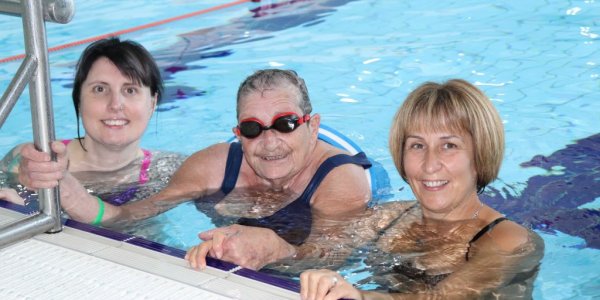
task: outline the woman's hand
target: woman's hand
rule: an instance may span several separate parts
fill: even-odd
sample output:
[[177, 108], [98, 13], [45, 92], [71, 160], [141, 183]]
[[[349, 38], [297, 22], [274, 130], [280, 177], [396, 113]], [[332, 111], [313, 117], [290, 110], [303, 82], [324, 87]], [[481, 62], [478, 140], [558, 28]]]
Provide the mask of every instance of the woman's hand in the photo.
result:
[[336, 272], [325, 269], [319, 270], [307, 270], [300, 275], [301, 290], [300, 291], [301, 299], [306, 300], [335, 300], [343, 298], [348, 299], [357, 299], [362, 300], [361, 292], [344, 279]]
[[0, 199], [6, 200], [6, 201], [21, 205], [25, 205], [25, 200], [19, 196], [15, 189], [9, 188], [0, 188]]
[[268, 264], [295, 254], [295, 248], [277, 235], [276, 233], [269, 229], [248, 226], [236, 225], [230, 226], [213, 229], [199, 234], [199, 236], [204, 242], [191, 248], [186, 254], [185, 259], [188, 260], [192, 268], [199, 269], [204, 269], [206, 266], [206, 255], [233, 263], [246, 268], [257, 270]]
[[52, 161], [50, 153], [38, 151], [33, 144], [27, 144], [22, 147], [21, 152], [21, 160], [19, 168], [19, 181], [25, 186], [30, 189], [47, 188], [52, 188], [58, 186], [60, 180], [64, 178], [67, 171], [68, 165], [66, 146], [61, 141], [54, 141], [51, 145], [52, 151], [56, 152], [56, 161]]

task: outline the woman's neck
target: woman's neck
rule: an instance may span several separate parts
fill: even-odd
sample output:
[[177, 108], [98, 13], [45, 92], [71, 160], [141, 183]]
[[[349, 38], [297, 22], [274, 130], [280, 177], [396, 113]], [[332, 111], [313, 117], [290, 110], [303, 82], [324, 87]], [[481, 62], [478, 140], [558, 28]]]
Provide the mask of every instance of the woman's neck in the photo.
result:
[[[70, 165], [68, 170], [72, 172], [91, 171], [112, 171], [121, 169], [139, 159], [143, 154], [138, 142], [127, 145], [119, 146], [107, 146], [95, 142], [89, 138], [85, 137], [81, 140], [81, 144], [77, 140], [73, 140], [68, 146]], [[85, 151], [81, 146], [82, 144], [85, 148]]]
[[449, 211], [445, 213], [435, 213], [427, 210], [423, 207], [423, 214], [424, 220], [454, 221], [467, 220], [471, 220], [478, 219], [480, 215], [484, 209], [484, 205], [478, 197], [476, 191], [465, 200], [464, 200], [459, 203]]

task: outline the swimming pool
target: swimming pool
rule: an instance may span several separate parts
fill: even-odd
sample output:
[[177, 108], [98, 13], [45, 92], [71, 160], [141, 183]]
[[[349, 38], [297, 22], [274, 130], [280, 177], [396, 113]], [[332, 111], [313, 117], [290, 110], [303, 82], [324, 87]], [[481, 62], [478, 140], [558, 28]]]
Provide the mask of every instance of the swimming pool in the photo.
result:
[[[306, 79], [315, 109], [326, 123], [351, 138], [390, 173], [395, 199], [411, 199], [412, 195], [395, 170], [387, 148], [387, 132], [394, 112], [408, 92], [423, 81], [461, 77], [475, 83], [492, 98], [505, 123], [507, 148], [499, 179], [485, 195], [486, 201], [513, 219], [533, 225], [546, 242], [546, 252], [534, 291], [534, 299], [592, 299], [600, 296], [600, 216], [600, 138], [598, 125], [600, 86], [600, 28], [600, 4], [595, 1], [548, 2], [539, 0], [506, 2], [501, 5], [476, 1], [406, 1], [378, 0], [267, 1], [247, 3], [125, 35], [149, 48], [165, 72], [167, 93], [143, 140], [145, 148], [174, 149], [189, 154], [212, 143], [229, 139], [235, 119], [235, 91], [242, 79], [256, 69], [268, 67], [294, 68]], [[168, 18], [229, 2], [210, 0], [197, 2], [171, 1], [167, 11], [162, 4], [149, 2], [141, 8], [136, 4], [122, 1], [78, 2], [75, 19], [68, 25], [48, 24], [49, 44], [55, 46]], [[70, 96], [74, 63], [82, 49], [81, 45], [50, 54], [57, 137], [73, 137], [77, 132]], [[197, 242], [196, 232], [212, 224], [185, 205], [159, 217], [166, 236], [157, 236], [162, 242], [182, 247]], [[4, 153], [17, 143], [31, 140], [29, 104], [21, 99], [1, 129], [0, 152]], [[1, 58], [23, 53], [20, 19], [0, 16]], [[14, 61], [0, 64], [0, 90], [5, 90], [20, 62]]]

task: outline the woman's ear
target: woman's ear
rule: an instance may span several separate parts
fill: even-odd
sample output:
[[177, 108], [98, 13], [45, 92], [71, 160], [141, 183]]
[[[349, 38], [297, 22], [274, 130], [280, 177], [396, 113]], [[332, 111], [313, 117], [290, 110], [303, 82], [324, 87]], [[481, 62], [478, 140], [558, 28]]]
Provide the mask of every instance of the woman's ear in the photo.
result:
[[320, 124], [320, 115], [318, 114], [313, 114], [308, 122], [309, 129], [310, 127], [311, 136], [313, 136], [315, 140], [318, 139], [318, 135]]
[[158, 94], [154, 94], [156, 95], [152, 96], [152, 112], [155, 112], [156, 110], [158, 98]]
[[318, 131], [320, 124], [320, 116], [317, 112], [317, 114], [312, 115], [310, 120], [309, 121], [309, 125], [311, 128], [311, 130], [316, 130], [318, 133]]

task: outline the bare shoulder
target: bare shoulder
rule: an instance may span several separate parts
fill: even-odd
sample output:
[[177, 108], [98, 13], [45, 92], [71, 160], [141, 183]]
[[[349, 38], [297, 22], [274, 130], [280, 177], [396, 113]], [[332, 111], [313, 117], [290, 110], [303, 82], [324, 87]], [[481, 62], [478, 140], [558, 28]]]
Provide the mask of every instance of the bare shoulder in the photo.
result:
[[[214, 188], [222, 181], [228, 153], [229, 143], [219, 143], [198, 151], [191, 155], [181, 164], [180, 168], [176, 171], [171, 180], [171, 185], [178, 185], [178, 188], [190, 189], [203, 191]], [[181, 185], [187, 185], [183, 188]]]
[[[313, 197], [313, 207], [321, 207], [337, 211], [348, 211], [356, 209], [364, 209], [371, 197], [371, 190], [364, 167], [353, 163], [347, 163], [335, 167], [328, 173], [319, 186]], [[351, 155], [347, 152], [329, 145], [321, 145], [317, 156], [321, 157], [319, 166], [327, 159], [338, 154], [344, 154]]]
[[489, 232], [490, 241], [493, 242], [496, 247], [502, 251], [507, 252], [513, 252], [517, 251], [532, 242], [531, 239], [529, 230], [522, 226], [512, 221], [506, 221], [498, 224], [494, 229]]
[[193, 167], [202, 166], [203, 168], [207, 168], [214, 164], [219, 165], [222, 161], [227, 159], [227, 157], [230, 145], [229, 143], [218, 143], [198, 151], [189, 156], [183, 163], [182, 167]]
[[[355, 194], [361, 192], [370, 192], [370, 188], [364, 166], [353, 163], [344, 163], [333, 168], [327, 175], [321, 184], [322, 190], [330, 191], [334, 191], [343, 195], [348, 194]], [[315, 153], [319, 158], [319, 165], [323, 164], [328, 159], [339, 154], [345, 154], [351, 156], [348, 152], [320, 141], [325, 145], [320, 145], [319, 153]]]

